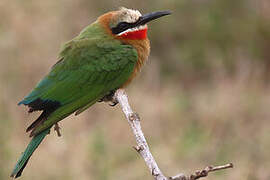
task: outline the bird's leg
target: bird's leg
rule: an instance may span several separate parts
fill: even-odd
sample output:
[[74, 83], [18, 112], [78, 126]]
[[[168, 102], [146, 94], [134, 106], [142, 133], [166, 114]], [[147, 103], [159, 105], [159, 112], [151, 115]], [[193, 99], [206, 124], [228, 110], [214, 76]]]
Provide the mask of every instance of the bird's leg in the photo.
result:
[[61, 129], [58, 124], [59, 123], [55, 123], [54, 129], [57, 133], [58, 137], [61, 137], [60, 129]]
[[112, 91], [110, 91], [109, 94], [105, 95], [103, 98], [98, 101], [99, 102], [110, 102], [112, 103], [108, 105], [112, 106], [116, 106], [118, 103], [118, 102], [114, 97], [114, 95], [116, 91], [114, 90]]

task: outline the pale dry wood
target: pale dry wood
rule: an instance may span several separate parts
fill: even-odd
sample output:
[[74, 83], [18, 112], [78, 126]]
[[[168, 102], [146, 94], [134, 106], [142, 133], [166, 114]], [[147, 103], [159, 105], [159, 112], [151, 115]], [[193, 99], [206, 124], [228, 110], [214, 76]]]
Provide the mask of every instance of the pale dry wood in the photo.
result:
[[138, 114], [134, 113], [131, 108], [129, 104], [127, 95], [123, 89], [120, 89], [115, 92], [115, 98], [119, 103], [127, 119], [135, 137], [137, 144], [137, 146], [133, 148], [141, 155], [149, 169], [151, 173], [154, 177], [157, 180], [167, 180], [167, 179], [163, 174], [159, 168], [149, 149], [148, 145], [145, 138], [141, 128], [140, 121]]
[[195, 180], [199, 179], [203, 177], [207, 177], [210, 172], [212, 172], [225, 169], [232, 168], [233, 168], [233, 164], [231, 163], [228, 164], [220, 166], [208, 166], [204, 169], [199, 171], [196, 171], [195, 174], [193, 174], [189, 176], [185, 176], [184, 174], [180, 174], [173, 177], [169, 177], [169, 180]]
[[139, 115], [138, 114], [133, 112], [129, 104], [127, 95], [123, 89], [118, 89], [115, 93], [112, 99], [113, 104], [119, 103], [125, 116], [128, 121], [131, 128], [135, 137], [137, 145], [133, 147], [141, 156], [144, 160], [154, 179], [157, 180], [195, 180], [200, 178], [205, 177], [209, 174], [208, 173], [224, 169], [230, 168], [234, 167], [232, 163], [221, 166], [215, 166], [217, 167], [209, 166], [204, 169], [200, 171], [196, 171], [195, 174], [194, 174], [187, 176], [183, 174], [179, 174], [179, 175], [167, 178], [162, 172], [159, 168], [156, 162], [149, 149], [149, 147], [145, 138], [141, 127]]

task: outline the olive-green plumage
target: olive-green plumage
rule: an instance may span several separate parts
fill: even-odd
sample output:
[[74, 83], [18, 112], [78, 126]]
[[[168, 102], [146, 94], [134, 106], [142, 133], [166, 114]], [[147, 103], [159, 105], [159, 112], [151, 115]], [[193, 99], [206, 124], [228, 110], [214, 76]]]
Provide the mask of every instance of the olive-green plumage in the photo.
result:
[[119, 41], [108, 35], [98, 22], [95, 23], [85, 28], [80, 35], [75, 38], [64, 45], [61, 51], [59, 59], [60, 59], [52, 68], [48, 75], [43, 78], [28, 96], [22, 101], [19, 104], [29, 105], [34, 110], [44, 110], [45, 111], [42, 106], [46, 106], [52, 110], [39, 119], [40, 121], [27, 130], [32, 130], [31, 135], [32, 137], [47, 129], [52, 127], [53, 125], [76, 111], [80, 112], [84, 110], [84, 107], [89, 107], [89, 105], [93, 104], [110, 92], [117, 89], [127, 81], [133, 71], [137, 58], [137, 52], [132, 46], [123, 44]]
[[60, 61], [52, 67], [50, 72], [22, 102], [22, 104], [27, 104], [39, 98], [43, 101], [59, 102], [60, 106], [52, 113], [48, 116], [46, 120], [32, 131], [31, 135], [37, 134], [51, 126], [65, 117], [91, 103], [95, 103], [109, 92], [118, 88], [128, 79], [133, 71], [137, 58], [137, 53], [132, 46], [123, 44], [118, 40], [114, 39], [106, 34], [99, 24], [95, 23], [86, 28], [80, 35], [64, 45], [63, 49], [60, 54]]

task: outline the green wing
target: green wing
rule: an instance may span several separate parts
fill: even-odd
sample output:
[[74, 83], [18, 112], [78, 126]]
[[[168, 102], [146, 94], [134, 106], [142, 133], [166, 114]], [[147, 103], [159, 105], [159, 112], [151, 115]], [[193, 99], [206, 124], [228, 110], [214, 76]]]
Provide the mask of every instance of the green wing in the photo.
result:
[[111, 91], [117, 89], [127, 81], [134, 69], [137, 59], [137, 53], [133, 46], [121, 44], [121, 42], [117, 40], [109, 40], [97, 38], [88, 38], [84, 39], [76, 39], [66, 44], [63, 49], [60, 55], [60, 61], [53, 66], [49, 74], [41, 80], [32, 92], [22, 101], [18, 104], [28, 105], [30, 108], [30, 112], [39, 110], [43, 111], [39, 118], [26, 130], [28, 131], [32, 130], [30, 137], [31, 136], [36, 135], [76, 111], [81, 112], [101, 98]]

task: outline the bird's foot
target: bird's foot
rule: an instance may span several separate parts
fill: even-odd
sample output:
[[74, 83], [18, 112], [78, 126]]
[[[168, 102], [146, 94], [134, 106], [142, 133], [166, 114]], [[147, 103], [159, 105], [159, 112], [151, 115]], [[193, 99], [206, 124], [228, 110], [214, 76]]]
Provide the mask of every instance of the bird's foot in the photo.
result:
[[60, 129], [61, 129], [58, 124], [59, 123], [55, 123], [54, 129], [57, 133], [58, 137], [61, 137], [61, 134]]
[[113, 107], [117, 105], [118, 103], [118, 101], [114, 98], [115, 90], [114, 91], [110, 91], [110, 93], [106, 95], [101, 99], [97, 102], [112, 102], [108, 104]]

